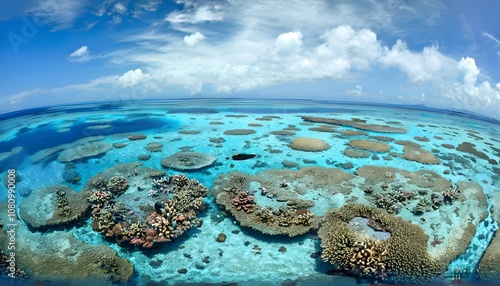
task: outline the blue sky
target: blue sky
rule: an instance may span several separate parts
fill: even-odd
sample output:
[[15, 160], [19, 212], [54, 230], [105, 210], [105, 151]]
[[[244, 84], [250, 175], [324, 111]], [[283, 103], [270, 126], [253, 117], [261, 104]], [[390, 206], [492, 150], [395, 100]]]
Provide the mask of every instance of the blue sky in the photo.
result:
[[144, 98], [214, 97], [289, 98], [309, 98], [402, 104], [421, 104], [433, 107], [465, 110], [500, 119], [500, 22], [497, 15], [500, 10], [500, 2], [495, 0], [466, 1], [344, 0], [329, 1], [261, 0], [140, 0], [136, 1], [116, 0], [25, 0], [21, 1], [3, 1], [0, 5], [0, 59], [3, 72], [0, 78], [0, 113], [40, 106], [101, 100], [140, 100]]

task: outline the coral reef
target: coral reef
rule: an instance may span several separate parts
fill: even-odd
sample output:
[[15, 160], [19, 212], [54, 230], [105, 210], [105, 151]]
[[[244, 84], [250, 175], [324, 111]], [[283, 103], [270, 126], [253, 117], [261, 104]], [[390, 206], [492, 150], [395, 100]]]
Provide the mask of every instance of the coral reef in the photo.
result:
[[369, 140], [363, 140], [359, 139], [357, 140], [353, 140], [349, 141], [349, 145], [354, 148], [372, 151], [375, 152], [389, 152], [390, 150], [390, 145], [386, 143]]
[[126, 259], [119, 257], [113, 249], [107, 246], [101, 245], [91, 245], [77, 239], [68, 233], [60, 231], [56, 231], [42, 235], [35, 233], [23, 233], [23, 237], [28, 241], [36, 241], [36, 243], [18, 243], [17, 254], [24, 259], [16, 260], [20, 268], [24, 270], [29, 277], [35, 277], [40, 280], [57, 282], [60, 281], [71, 281], [85, 281], [86, 284], [97, 283], [101, 285], [103, 281], [108, 281], [118, 283], [124, 283], [128, 281], [133, 273], [133, 265]]
[[459, 197], [460, 192], [458, 188], [459, 187], [453, 188], [454, 187], [450, 187], [443, 191], [442, 192], [443, 198], [443, 202], [446, 204], [452, 204], [454, 200], [458, 199]]
[[[21, 269], [19, 267], [13, 266], [10, 263], [11, 258], [9, 258], [1, 249], [0, 251], [0, 279], [3, 278], [8, 279], [12, 281], [17, 280], [21, 280], [27, 278], [26, 273]], [[14, 263], [15, 265], [15, 260]]]
[[[143, 248], [150, 248], [157, 244], [168, 242], [182, 235], [190, 228], [199, 226], [203, 221], [196, 216], [206, 207], [203, 199], [207, 194], [208, 190], [196, 180], [192, 180], [181, 174], [166, 177], [165, 172], [140, 167], [136, 164], [126, 164], [108, 170], [95, 176], [86, 187], [94, 189], [88, 199], [92, 206], [92, 228], [106, 237], [122, 246], [137, 246]], [[149, 193], [156, 192], [155, 197], [162, 198], [152, 205], [150, 201], [146, 200], [148, 205], [131, 206], [130, 201], [137, 201], [143, 199], [140, 192], [125, 193], [121, 192], [110, 192], [112, 188], [122, 190], [127, 183], [122, 174], [130, 172], [146, 181], [150, 181], [152, 187]], [[108, 177], [113, 174], [108, 181], [104, 178]], [[110, 183], [114, 187], [109, 187]]]
[[228, 130], [224, 131], [223, 135], [248, 135], [256, 133], [256, 131], [252, 129], [231, 129], [233, 130]]
[[61, 185], [52, 185], [31, 194], [20, 204], [19, 212], [21, 217], [27, 225], [31, 228], [39, 230], [46, 230], [64, 226], [69, 226], [80, 221], [84, 220], [87, 216], [90, 205], [87, 199], [88, 193], [84, 191], [77, 193], [67, 186]]
[[[500, 271], [499, 273], [500, 265], [500, 230], [496, 230], [495, 234], [490, 244], [486, 250], [478, 266], [477, 270], [480, 278], [484, 280], [498, 282], [500, 279]], [[492, 207], [491, 211], [492, 217], [495, 222], [500, 223], [500, 189], [497, 189], [492, 192], [491, 197], [491, 202]]]
[[143, 134], [134, 134], [129, 136], [128, 135], [128, 139], [134, 141], [139, 140], [143, 140], [147, 138], [147, 136]]
[[415, 215], [420, 215], [428, 211], [431, 204], [429, 200], [425, 197], [424, 197], [420, 199], [415, 207], [412, 211]]
[[263, 233], [274, 235], [287, 235], [291, 237], [303, 234], [313, 229], [318, 229], [319, 219], [310, 210], [295, 209], [289, 206], [283, 205], [276, 209], [269, 207], [262, 207], [256, 204], [253, 195], [234, 186], [225, 188], [216, 196], [216, 202], [227, 211], [229, 211], [242, 226], [250, 227]]
[[391, 133], [405, 133], [408, 131], [403, 128], [394, 127], [386, 125], [368, 124], [361, 122], [353, 120], [345, 120], [333, 118], [320, 117], [308, 116], [304, 116], [300, 117], [305, 121], [310, 122], [324, 123], [345, 126], [353, 127], [357, 129], [372, 131], [378, 132]]
[[440, 164], [441, 160], [430, 152], [426, 150], [416, 147], [409, 146], [405, 146], [403, 150], [403, 154], [402, 157], [407, 160], [419, 162], [423, 164]]
[[253, 212], [253, 208], [255, 204], [254, 198], [255, 197], [251, 195], [246, 191], [240, 191], [233, 197], [232, 201], [233, 205], [237, 208], [235, 209], [239, 211], [241, 210], [247, 213], [249, 213]]
[[114, 176], [109, 179], [106, 185], [107, 189], [111, 192], [116, 195], [120, 195], [126, 191], [128, 187], [128, 183], [125, 177], [121, 175], [119, 176]]
[[152, 213], [146, 218], [144, 226], [137, 224], [129, 227], [124, 226], [123, 234], [119, 241], [126, 241], [132, 245], [139, 246], [145, 248], [149, 248], [153, 247], [155, 243], [160, 243], [169, 242], [185, 233], [189, 228], [201, 225], [201, 219], [196, 217], [197, 213], [203, 210], [205, 206], [200, 196], [193, 200], [186, 199], [187, 195], [185, 190], [181, 192], [176, 193], [171, 201], [157, 202], [155, 206], [156, 211]]
[[[378, 209], [362, 205], [348, 204], [340, 209], [329, 211], [323, 220], [323, 224], [319, 231], [319, 235], [322, 241], [321, 245], [323, 249], [322, 258], [333, 265], [336, 271], [342, 272], [373, 281], [386, 281], [392, 283], [420, 283], [429, 281], [441, 274], [447, 268], [445, 264], [431, 258], [427, 252], [427, 245], [428, 237], [421, 228], [386, 212]], [[361, 233], [357, 232], [350, 227], [348, 222], [355, 217], [362, 217], [371, 220], [373, 226], [375, 221], [377, 226], [392, 235], [386, 240], [379, 240], [367, 237]]]
[[374, 195], [373, 199], [376, 206], [385, 210], [389, 213], [396, 213], [396, 214], [402, 209], [403, 205], [400, 200], [400, 193], [397, 191], [391, 191], [390, 193], [384, 194], [378, 193]]
[[363, 150], [349, 149], [345, 149], [343, 153], [346, 156], [352, 158], [367, 158], [371, 156], [370, 152]]
[[165, 168], [169, 168], [177, 170], [196, 170], [204, 168], [212, 165], [216, 161], [215, 157], [210, 155], [196, 152], [178, 152], [173, 155], [166, 157], [161, 160], [161, 165]]
[[148, 144], [145, 149], [150, 152], [161, 152], [163, 149], [163, 144], [161, 143], [148, 143]]
[[86, 159], [92, 157], [101, 156], [113, 148], [112, 144], [105, 142], [89, 142], [89, 143], [66, 149], [59, 154], [58, 159], [59, 161], [64, 163], [69, 162]]
[[298, 137], [293, 140], [291, 144], [291, 148], [296, 150], [303, 151], [315, 152], [322, 151], [326, 150], [330, 148], [329, 144], [324, 141], [320, 139], [304, 137]]

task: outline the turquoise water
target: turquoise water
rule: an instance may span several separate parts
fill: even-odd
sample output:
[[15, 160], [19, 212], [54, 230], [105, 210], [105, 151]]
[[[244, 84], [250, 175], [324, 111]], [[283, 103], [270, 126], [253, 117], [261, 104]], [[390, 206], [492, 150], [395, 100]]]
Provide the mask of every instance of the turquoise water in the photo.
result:
[[[15, 255], [15, 272], [4, 263], [3, 275], [8, 280], [24, 271], [25, 280], [72, 281], [91, 279], [148, 285], [195, 283], [237, 283], [241, 285], [307, 285], [312, 282], [349, 284], [378, 282], [391, 284], [466, 281], [499, 281], [500, 254], [495, 249], [500, 243], [493, 239], [500, 213], [493, 206], [500, 203], [500, 138], [498, 121], [436, 110], [305, 101], [178, 100], [137, 103], [88, 104], [25, 111], [1, 116], [0, 133], [0, 173], [5, 180], [0, 197], [2, 203], [0, 248], [6, 256]], [[374, 242], [374, 266], [365, 266], [362, 258], [354, 259], [363, 240], [366, 246]], [[181, 197], [203, 204], [169, 213], [168, 205]], [[337, 216], [373, 218], [381, 217], [378, 227], [348, 220], [339, 221]], [[182, 173], [191, 181], [187, 188], [172, 182]], [[144, 224], [143, 233], [126, 236], [138, 221]], [[357, 241], [337, 243], [346, 231]], [[105, 193], [114, 198], [105, 202], [91, 199]], [[155, 229], [155, 241], [148, 241], [144, 232]], [[172, 230], [162, 230], [160, 222], [166, 219]], [[387, 240], [377, 239], [377, 231], [390, 236]], [[15, 205], [16, 215], [8, 214], [9, 204]], [[173, 237], [165, 239], [158, 235], [161, 231]], [[162, 184], [152, 182], [161, 178], [169, 182]], [[94, 181], [100, 177], [105, 182], [102, 186]], [[390, 225], [397, 218], [397, 230]], [[238, 194], [248, 201], [241, 204]], [[349, 209], [354, 204], [360, 212]], [[111, 184], [113, 176], [119, 183]], [[312, 216], [304, 221], [304, 214]], [[404, 246], [396, 246], [402, 239]]]

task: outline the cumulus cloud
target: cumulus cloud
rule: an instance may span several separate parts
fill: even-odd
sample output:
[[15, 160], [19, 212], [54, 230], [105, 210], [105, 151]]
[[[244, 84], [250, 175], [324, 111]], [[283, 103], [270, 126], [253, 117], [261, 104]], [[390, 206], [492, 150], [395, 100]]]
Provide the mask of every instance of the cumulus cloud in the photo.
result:
[[478, 76], [480, 72], [475, 63], [475, 59], [468, 57], [467, 58], [463, 58], [459, 61], [457, 66], [458, 70], [462, 72], [463, 74], [463, 81], [464, 85], [470, 86], [474, 86], [477, 80], [477, 76]]
[[460, 72], [462, 77], [461, 81], [454, 82], [452, 87], [449, 87], [445, 95], [450, 99], [457, 103], [461, 108], [476, 111], [480, 111], [490, 113], [496, 113], [496, 117], [499, 118], [500, 96], [500, 82], [493, 86], [489, 81], [483, 81], [478, 84], [478, 77], [480, 73], [473, 58], [467, 57], [462, 59], [457, 63], [457, 68]]
[[196, 46], [201, 40], [205, 39], [205, 36], [202, 34], [198, 32], [194, 33], [196, 34], [192, 34], [184, 37], [184, 42], [185, 42], [187, 46], [192, 47]]
[[138, 68], [134, 70], [130, 70], [126, 72], [122, 75], [117, 77], [118, 82], [124, 87], [131, 87], [145, 82], [149, 77], [149, 75], [147, 74], [142, 73], [142, 70]]
[[347, 94], [350, 95], [361, 96], [366, 94], [363, 90], [363, 89], [360, 85], [356, 85], [354, 89], [350, 90], [347, 91]]
[[379, 60], [385, 67], [397, 67], [407, 74], [411, 82], [421, 82], [438, 79], [439, 72], [443, 69], [443, 65], [450, 62], [450, 59], [446, 58], [438, 49], [436, 46], [425, 47], [422, 52], [414, 52], [409, 50], [406, 44], [399, 39], [391, 49], [385, 48], [385, 53]]
[[68, 60], [74, 62], [82, 62], [89, 61], [91, 58], [88, 46], [82, 46], [73, 52], [69, 55]]
[[274, 49], [277, 55], [280, 56], [296, 55], [299, 53], [302, 42], [302, 34], [299, 30], [295, 32], [291, 32], [280, 34], [276, 39]]

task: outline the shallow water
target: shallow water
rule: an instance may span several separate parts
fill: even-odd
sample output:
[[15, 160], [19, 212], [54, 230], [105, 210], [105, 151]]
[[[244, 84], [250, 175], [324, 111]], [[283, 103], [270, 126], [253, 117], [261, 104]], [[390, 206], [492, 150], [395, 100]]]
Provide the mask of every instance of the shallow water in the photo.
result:
[[[500, 254], [496, 250], [500, 242], [492, 239], [500, 214], [493, 206], [500, 203], [500, 138], [498, 121], [432, 110], [385, 106], [372, 106], [309, 101], [266, 101], [212, 100], [180, 101], [91, 104], [32, 110], [2, 116], [0, 131], [0, 171], [6, 187], [1, 191], [3, 232], [0, 237], [0, 247], [7, 256], [14, 252], [16, 265], [32, 280], [69, 280], [88, 279], [129, 281], [142, 285], [157, 283], [237, 283], [241, 285], [306, 285], [310, 283], [353, 283], [360, 275], [363, 283], [375, 282], [402, 283], [407, 282], [500, 281]], [[336, 254], [330, 255], [325, 250], [331, 235], [347, 228], [356, 233], [357, 241], [367, 241], [359, 221], [342, 221], [343, 228], [326, 230], [332, 221], [326, 213], [331, 210], [340, 211], [353, 204], [361, 204], [384, 214], [387, 221], [399, 216], [398, 224], [409, 227], [395, 230], [388, 224], [377, 229], [392, 235], [375, 255], [381, 263], [369, 269], [353, 261], [344, 263]], [[175, 200], [175, 184], [154, 185], [151, 173], [160, 171], [168, 178], [181, 173], [201, 184], [188, 187], [189, 191], [205, 187], [207, 192], [198, 195], [204, 206], [176, 212], [175, 223], [165, 209], [155, 208], [155, 203]], [[124, 239], [122, 232], [135, 222], [144, 220], [151, 214], [168, 219], [175, 230], [171, 241], [147, 243]], [[126, 183], [122, 189], [112, 191], [113, 203], [121, 202], [124, 209], [109, 211], [116, 217], [106, 219], [106, 226], [99, 227], [105, 203], [88, 202], [92, 193], [111, 190], [109, 182], [113, 176], [122, 177]], [[197, 167], [199, 157], [166, 158], [180, 152], [196, 152], [212, 156], [216, 161]], [[108, 185], [98, 186], [92, 182], [101, 176]], [[9, 203], [16, 208], [17, 216], [8, 213]], [[146, 228], [159, 232], [158, 225], [146, 224]], [[272, 221], [263, 220], [268, 206]], [[242, 195], [248, 202], [239, 204], [236, 195]], [[365, 225], [365, 231], [373, 233], [375, 226]], [[402, 238], [406, 248], [394, 247]], [[365, 212], [352, 217], [372, 218]], [[313, 216], [304, 223], [303, 213]], [[424, 263], [406, 268], [405, 263]], [[188, 220], [186, 229], [177, 228]], [[428, 263], [438, 266], [432, 271]], [[409, 251], [401, 256], [394, 252]]]

